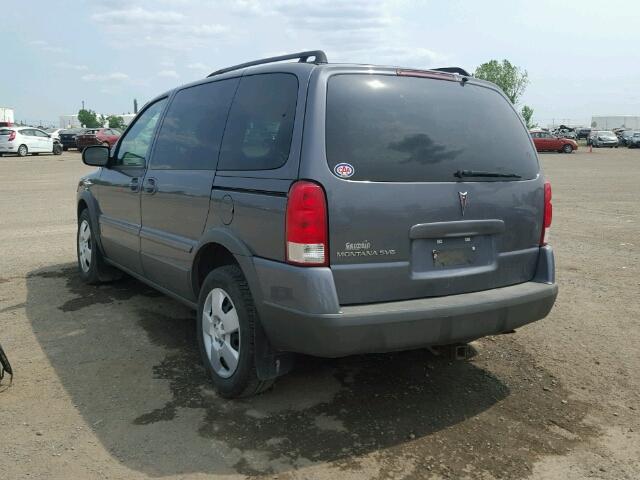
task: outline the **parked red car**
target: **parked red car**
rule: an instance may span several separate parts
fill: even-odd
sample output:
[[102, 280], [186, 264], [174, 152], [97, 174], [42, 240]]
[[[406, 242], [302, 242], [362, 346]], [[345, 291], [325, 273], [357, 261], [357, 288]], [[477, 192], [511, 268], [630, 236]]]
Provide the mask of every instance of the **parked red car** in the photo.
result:
[[547, 151], [555, 151], [563, 153], [571, 153], [579, 148], [577, 142], [571, 139], [557, 137], [546, 131], [531, 131], [530, 134], [538, 152]]
[[100, 128], [98, 129], [88, 129], [84, 132], [76, 136], [76, 143], [79, 151], [81, 151], [88, 146], [97, 145], [102, 145], [112, 147], [118, 140], [122, 133], [115, 129], [105, 128]]

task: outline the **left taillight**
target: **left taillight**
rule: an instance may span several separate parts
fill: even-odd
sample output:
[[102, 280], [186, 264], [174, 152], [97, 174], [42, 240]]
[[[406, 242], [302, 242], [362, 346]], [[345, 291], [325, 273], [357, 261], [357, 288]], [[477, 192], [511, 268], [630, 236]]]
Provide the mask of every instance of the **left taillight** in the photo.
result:
[[325, 193], [322, 187], [315, 183], [307, 181], [298, 181], [293, 184], [289, 191], [286, 212], [286, 259], [289, 264], [308, 266], [327, 266], [329, 257], [328, 242], [328, 232], [327, 205]]
[[8, 138], [8, 141], [12, 141], [15, 140], [16, 136], [16, 131], [11, 131], [11, 132]]
[[548, 236], [552, 221], [552, 192], [550, 182], [544, 182], [544, 204], [543, 219], [541, 235], [540, 240], [540, 246], [547, 245], [548, 241]]

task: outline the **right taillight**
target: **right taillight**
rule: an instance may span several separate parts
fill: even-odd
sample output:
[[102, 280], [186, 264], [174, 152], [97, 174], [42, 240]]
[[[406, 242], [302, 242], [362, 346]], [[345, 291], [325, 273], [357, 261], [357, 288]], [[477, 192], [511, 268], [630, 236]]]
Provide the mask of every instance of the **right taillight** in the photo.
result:
[[297, 265], [310, 266], [328, 266], [328, 229], [326, 197], [323, 188], [318, 184], [307, 181], [298, 181], [293, 184], [289, 191], [286, 212], [286, 258], [288, 263]]
[[16, 136], [16, 131], [11, 131], [11, 132], [8, 138], [8, 141], [12, 141], [15, 140]]
[[543, 246], [548, 243], [548, 232], [552, 222], [552, 193], [551, 186], [549, 182], [544, 182], [544, 208], [542, 230], [540, 240], [540, 245]]

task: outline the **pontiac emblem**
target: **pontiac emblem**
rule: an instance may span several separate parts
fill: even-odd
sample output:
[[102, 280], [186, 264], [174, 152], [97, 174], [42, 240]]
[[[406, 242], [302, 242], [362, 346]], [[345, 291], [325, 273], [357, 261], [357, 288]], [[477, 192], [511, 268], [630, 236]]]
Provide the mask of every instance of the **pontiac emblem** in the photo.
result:
[[459, 197], [461, 209], [461, 213], [463, 217], [464, 216], [466, 208], [468, 204], [468, 196], [467, 192], [459, 192]]

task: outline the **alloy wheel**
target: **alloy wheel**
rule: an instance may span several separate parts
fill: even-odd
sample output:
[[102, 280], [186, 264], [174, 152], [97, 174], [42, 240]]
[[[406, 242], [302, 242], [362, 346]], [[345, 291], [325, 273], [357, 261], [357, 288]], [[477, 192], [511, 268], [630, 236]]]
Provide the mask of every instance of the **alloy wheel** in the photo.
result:
[[227, 292], [220, 288], [213, 288], [205, 300], [202, 315], [202, 330], [205, 349], [212, 368], [217, 375], [223, 378], [229, 378], [234, 374], [238, 366], [240, 351], [240, 329], [237, 309]]
[[80, 265], [84, 273], [88, 273], [91, 266], [92, 252], [92, 243], [90, 226], [87, 220], [83, 220], [80, 225], [78, 237], [78, 248]]

